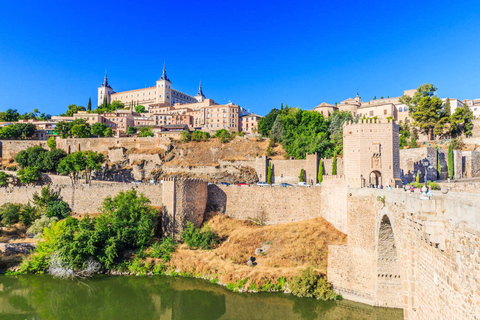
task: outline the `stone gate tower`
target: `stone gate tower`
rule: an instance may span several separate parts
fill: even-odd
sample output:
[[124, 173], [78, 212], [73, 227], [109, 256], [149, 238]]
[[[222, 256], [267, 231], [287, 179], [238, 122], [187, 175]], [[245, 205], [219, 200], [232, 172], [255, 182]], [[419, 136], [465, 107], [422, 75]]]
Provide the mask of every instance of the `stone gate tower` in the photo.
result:
[[393, 123], [371, 123], [372, 119], [368, 119], [356, 124], [349, 123], [344, 124], [343, 135], [344, 173], [351, 187], [382, 186], [401, 187], [402, 183], [400, 179], [399, 156], [399, 126]]

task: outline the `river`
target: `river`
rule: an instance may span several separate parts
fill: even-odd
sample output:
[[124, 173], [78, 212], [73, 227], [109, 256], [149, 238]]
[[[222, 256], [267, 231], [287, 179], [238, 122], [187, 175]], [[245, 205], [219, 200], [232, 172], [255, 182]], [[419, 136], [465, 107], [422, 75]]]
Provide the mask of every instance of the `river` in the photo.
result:
[[323, 302], [313, 299], [299, 298], [281, 293], [251, 293], [247, 294], [230, 292], [225, 288], [202, 280], [186, 278], [176, 278], [164, 276], [99, 276], [86, 280], [58, 280], [46, 275], [27, 275], [23, 276], [0, 276], [0, 319], [19, 320], [32, 319], [67, 320], [65, 319], [112, 320], [133, 319], [137, 320], [150, 319], [165, 319], [186, 320], [199, 319], [212, 320], [219, 319], [232, 320], [243, 319], [247, 320], [264, 319], [268, 320], [291, 319], [320, 319], [324, 320], [335, 319], [379, 319], [390, 320], [403, 319], [403, 311], [398, 309], [376, 308], [346, 300]]

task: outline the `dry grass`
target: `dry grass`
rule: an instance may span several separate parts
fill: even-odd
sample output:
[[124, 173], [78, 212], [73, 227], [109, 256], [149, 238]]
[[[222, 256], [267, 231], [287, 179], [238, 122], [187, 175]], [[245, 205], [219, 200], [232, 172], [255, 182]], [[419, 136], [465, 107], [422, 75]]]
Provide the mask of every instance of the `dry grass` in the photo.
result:
[[[252, 280], [258, 284], [284, 277], [290, 279], [302, 269], [313, 265], [318, 271], [326, 273], [328, 249], [328, 245], [335, 244], [346, 244], [346, 235], [336, 229], [328, 222], [322, 218], [318, 218], [300, 222], [268, 226], [257, 226], [249, 221], [241, 221], [222, 215], [216, 215], [208, 223], [211, 229], [217, 233], [224, 241], [216, 248], [212, 250], [189, 250], [186, 245], [181, 245], [174, 254], [169, 264], [182, 272], [187, 272], [212, 277], [217, 276], [219, 281], [223, 283], [235, 282], [240, 279], [248, 278], [247, 287]], [[250, 256], [255, 256], [258, 265], [252, 267], [247, 266], [246, 262]], [[255, 255], [255, 248], [265, 248], [265, 254], [256, 256]]]

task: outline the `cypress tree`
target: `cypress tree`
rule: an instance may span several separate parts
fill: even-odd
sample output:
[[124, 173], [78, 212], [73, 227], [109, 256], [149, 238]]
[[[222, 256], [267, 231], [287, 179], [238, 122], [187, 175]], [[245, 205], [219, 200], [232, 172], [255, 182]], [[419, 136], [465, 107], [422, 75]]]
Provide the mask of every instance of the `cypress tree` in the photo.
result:
[[333, 159], [332, 168], [332, 175], [337, 175], [337, 155], [335, 154]]
[[441, 175], [441, 169], [440, 154], [437, 146], [437, 179], [440, 179]]
[[452, 179], [454, 178], [454, 171], [453, 164], [454, 166], [453, 159], [453, 148], [451, 143], [450, 143], [448, 151], [448, 168], [449, 178]]
[[272, 184], [272, 169], [271, 164], [269, 161], [267, 176], [267, 182], [268, 184]]
[[305, 182], [305, 172], [303, 168], [302, 168], [300, 172], [299, 178], [299, 182]]
[[320, 161], [318, 171], [318, 178], [317, 176], [318, 183], [322, 183], [323, 181], [323, 165], [321, 159]]
[[105, 95], [103, 102], [103, 107], [102, 105], [103, 108], [107, 108], [107, 98]]
[[418, 170], [417, 173], [415, 181], [418, 185], [420, 182], [420, 175]]
[[87, 106], [87, 111], [91, 111], [91, 97], [89, 97], [89, 100]]

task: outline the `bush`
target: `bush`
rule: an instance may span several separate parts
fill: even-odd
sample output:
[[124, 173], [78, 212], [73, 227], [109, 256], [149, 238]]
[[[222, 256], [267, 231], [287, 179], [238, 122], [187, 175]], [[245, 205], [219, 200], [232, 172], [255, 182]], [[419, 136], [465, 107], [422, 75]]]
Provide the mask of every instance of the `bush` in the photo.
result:
[[191, 136], [191, 141], [206, 141], [210, 138], [210, 134], [208, 132], [198, 131], [194, 131]]
[[1, 220], [4, 225], [10, 226], [19, 222], [20, 218], [21, 206], [17, 204], [9, 203], [4, 203], [0, 208], [0, 216]]
[[200, 249], [207, 250], [213, 247], [218, 243], [218, 239], [216, 234], [207, 227], [203, 231], [199, 229], [195, 228], [192, 222], [187, 222], [185, 228], [181, 234], [181, 239], [187, 244], [190, 249]]
[[439, 190], [440, 188], [439, 184], [436, 182], [435, 181], [433, 182], [428, 181], [427, 184], [428, 188], [429, 186], [431, 190]]
[[154, 258], [161, 258], [164, 262], [168, 262], [171, 258], [171, 254], [175, 251], [177, 244], [175, 240], [171, 237], [165, 237], [167, 238], [163, 238], [161, 242], [157, 242], [153, 245], [151, 247], [147, 252], [147, 256]]
[[300, 274], [294, 277], [290, 285], [291, 292], [295, 295], [301, 297], [311, 297], [321, 300], [326, 301], [331, 300], [335, 300], [340, 298], [340, 296], [336, 294], [332, 288], [331, 284], [327, 281], [326, 277], [322, 276], [313, 270], [314, 269], [310, 267], [306, 269], [301, 271]]
[[460, 138], [455, 138], [451, 140], [451, 145], [453, 150], [462, 150], [463, 146], [464, 148], [464, 143], [462, 139]]
[[0, 171], [0, 187], [7, 187], [10, 181], [11, 181], [12, 175], [10, 175], [2, 171]]
[[41, 179], [41, 175], [40, 172], [37, 167], [30, 167], [28, 166], [24, 168], [19, 170], [17, 176], [21, 183], [24, 184], [33, 184], [37, 182]]
[[50, 228], [52, 227], [52, 223], [58, 221], [58, 217], [50, 217], [50, 218], [45, 215], [41, 215], [40, 218], [36, 219], [31, 226], [27, 230], [27, 234], [34, 235], [35, 239], [42, 235], [44, 229], [46, 228]]
[[222, 129], [217, 131], [216, 132], [214, 136], [214, 137], [218, 137], [222, 143], [227, 143], [231, 141], [234, 137], [235, 136], [234, 134], [230, 134], [226, 129]]
[[36, 207], [31, 205], [29, 201], [26, 205], [22, 206], [20, 214], [19, 221], [25, 225], [27, 227], [31, 225], [35, 220], [39, 218], [39, 214], [38, 211]]
[[49, 217], [56, 217], [60, 219], [64, 219], [70, 215], [71, 210], [69, 206], [65, 201], [61, 200], [58, 200], [50, 202], [46, 205], [44, 213]]

